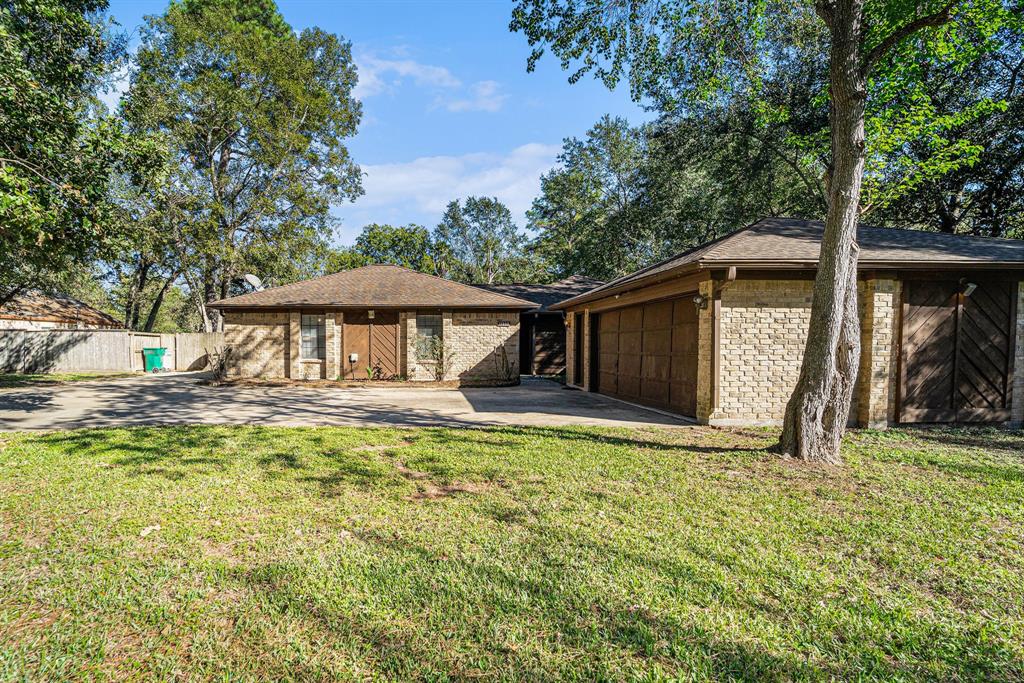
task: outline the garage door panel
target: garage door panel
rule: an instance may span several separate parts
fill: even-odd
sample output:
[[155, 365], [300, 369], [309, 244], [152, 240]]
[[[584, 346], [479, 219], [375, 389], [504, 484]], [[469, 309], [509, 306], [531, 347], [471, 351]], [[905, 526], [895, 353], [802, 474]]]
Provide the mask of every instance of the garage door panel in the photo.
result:
[[612, 395], [616, 394], [618, 390], [618, 377], [617, 373], [611, 372], [599, 372], [599, 382], [600, 392]]
[[643, 336], [641, 331], [638, 329], [636, 330], [620, 331], [618, 335], [618, 352], [622, 354], [637, 355], [642, 352], [642, 342]]
[[697, 315], [693, 300], [695, 293], [675, 299], [633, 306], [601, 314], [598, 323], [599, 366], [598, 391], [623, 399], [635, 401], [689, 415], [695, 415], [697, 362]]
[[619, 329], [623, 331], [640, 330], [642, 326], [643, 310], [641, 306], [629, 307], [631, 308], [622, 309], [619, 313]]
[[655, 326], [666, 326], [671, 325], [673, 309], [673, 301], [664, 301], [647, 304], [643, 307], [645, 319], [650, 320], [650, 325]]
[[673, 320], [675, 324], [686, 323], [696, 324], [698, 320], [697, 310], [692, 297], [684, 297], [673, 302]]
[[618, 373], [624, 377], [639, 378], [641, 374], [642, 360], [640, 355], [628, 353], [620, 353], [618, 359]]
[[635, 376], [625, 376], [620, 374], [618, 377], [618, 387], [617, 394], [625, 398], [638, 398], [641, 396], [640, 391], [640, 378]]
[[672, 329], [669, 327], [660, 329], [645, 329], [643, 333], [642, 344], [642, 352], [645, 354], [656, 354], [666, 355], [671, 352], [672, 344]]
[[618, 330], [619, 316], [618, 312], [614, 311], [600, 314], [598, 325], [599, 332], [615, 332]]
[[658, 404], [668, 404], [670, 400], [669, 382], [650, 380], [644, 380], [641, 385], [641, 397], [647, 401]]
[[660, 356], [644, 356], [642, 360], [642, 377], [646, 380], [668, 381], [671, 376], [672, 357], [668, 355], [662, 355]]

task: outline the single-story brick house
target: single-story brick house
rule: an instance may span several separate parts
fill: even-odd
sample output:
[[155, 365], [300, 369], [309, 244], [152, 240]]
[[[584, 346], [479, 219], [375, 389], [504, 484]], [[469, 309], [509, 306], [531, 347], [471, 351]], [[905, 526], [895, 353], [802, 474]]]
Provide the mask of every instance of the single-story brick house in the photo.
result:
[[536, 307], [534, 303], [390, 265], [373, 265], [220, 300], [209, 305], [224, 314], [226, 346], [230, 347], [228, 376], [305, 379], [384, 379], [437, 380], [437, 356], [430, 353], [432, 342], [439, 340], [450, 359], [443, 379], [482, 384], [504, 383], [518, 380], [519, 312]]
[[565, 312], [551, 310], [551, 306], [600, 286], [604, 282], [585, 276], [575, 275], [550, 284], [511, 284], [477, 285], [483, 289], [535, 302], [538, 306], [522, 313], [520, 319], [520, 369], [523, 374], [538, 375], [555, 375], [564, 372], [566, 353]]
[[[576, 387], [694, 417], [701, 424], [779, 424], [802, 361], [823, 224], [793, 219], [767, 219], [553, 306], [568, 314], [568, 382]], [[858, 234], [862, 340], [861, 369], [851, 414], [854, 423], [873, 427], [912, 422], [1021, 422], [1024, 418], [1024, 316], [1017, 313], [1024, 308], [1024, 241], [951, 235], [917, 231], [860, 227]]]

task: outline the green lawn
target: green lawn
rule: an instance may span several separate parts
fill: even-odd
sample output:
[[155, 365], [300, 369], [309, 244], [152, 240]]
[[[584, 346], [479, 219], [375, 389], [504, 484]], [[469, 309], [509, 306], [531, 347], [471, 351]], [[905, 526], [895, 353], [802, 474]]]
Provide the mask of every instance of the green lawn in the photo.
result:
[[753, 679], [1021, 680], [1024, 670], [1024, 433], [979, 430], [858, 432], [847, 438], [845, 468], [812, 467], [781, 461], [763, 450], [774, 436], [768, 431], [540, 429], [444, 430], [294, 429], [197, 427], [81, 431], [49, 434], [0, 434], [0, 679], [277, 679], [578, 680]]
[[75, 373], [23, 374], [0, 373], [0, 388], [14, 388], [38, 385], [57, 384], [134, 376], [139, 373], [121, 372], [79, 372]]

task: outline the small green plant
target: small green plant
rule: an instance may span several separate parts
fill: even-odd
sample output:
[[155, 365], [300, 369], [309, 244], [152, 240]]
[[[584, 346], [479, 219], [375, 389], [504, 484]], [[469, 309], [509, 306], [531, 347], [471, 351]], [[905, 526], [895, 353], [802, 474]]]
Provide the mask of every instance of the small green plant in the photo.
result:
[[452, 365], [454, 354], [451, 346], [445, 343], [443, 337], [434, 336], [422, 339], [417, 345], [417, 360], [430, 365], [435, 381], [444, 381]]

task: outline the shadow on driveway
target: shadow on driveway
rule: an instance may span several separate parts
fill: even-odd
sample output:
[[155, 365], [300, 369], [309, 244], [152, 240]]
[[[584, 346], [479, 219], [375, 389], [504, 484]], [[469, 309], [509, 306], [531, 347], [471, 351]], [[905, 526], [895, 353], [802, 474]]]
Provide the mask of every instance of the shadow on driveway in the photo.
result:
[[631, 427], [648, 425], [681, 426], [688, 421], [584, 392], [566, 390], [549, 380], [528, 379], [518, 387], [449, 389], [386, 388], [219, 387], [199, 385], [202, 373], [177, 373], [86, 382], [52, 387], [0, 390], [0, 430], [61, 429], [96, 427], [192, 424], [248, 424], [290, 426], [438, 426], [461, 427], [495, 425], [556, 426], [590, 425]]

